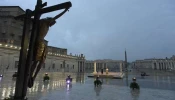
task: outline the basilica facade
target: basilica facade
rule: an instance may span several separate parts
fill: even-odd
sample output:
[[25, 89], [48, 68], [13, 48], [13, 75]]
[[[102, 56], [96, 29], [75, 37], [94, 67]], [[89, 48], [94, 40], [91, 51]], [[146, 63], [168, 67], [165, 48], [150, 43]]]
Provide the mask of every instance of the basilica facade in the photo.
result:
[[[63, 53], [53, 52], [49, 51], [46, 58], [45, 62], [41, 70], [44, 71], [49, 71], [66, 72], [84, 72], [85, 70], [85, 56], [83, 54], [77, 55], [67, 54], [67, 50], [65, 49], [58, 48], [49, 46], [48, 47], [50, 50], [54, 48], [55, 49], [57, 49], [57, 51], [61, 50], [65, 51]], [[21, 47], [19, 46], [13, 46], [15, 45], [2, 44], [1, 42], [0, 47], [0, 72], [9, 71], [17, 71], [19, 59], [20, 51]]]

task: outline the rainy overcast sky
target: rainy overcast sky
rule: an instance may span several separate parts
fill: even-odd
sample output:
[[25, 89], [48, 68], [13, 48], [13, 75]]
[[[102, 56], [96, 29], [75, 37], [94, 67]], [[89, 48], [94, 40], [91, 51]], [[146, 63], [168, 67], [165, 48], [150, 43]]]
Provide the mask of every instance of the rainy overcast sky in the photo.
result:
[[[128, 57], [128, 61], [132, 61], [140, 59], [151, 58], [161, 58], [170, 57], [175, 54], [175, 0], [68, 0], [71, 1], [73, 6], [69, 9], [71, 10], [57, 20], [57, 24], [51, 27], [45, 39], [49, 41], [49, 45], [68, 49], [68, 53], [77, 54], [83, 53], [86, 57], [87, 60], [102, 59], [109, 59], [124, 60], [124, 52], [126, 47]], [[37, 0], [0, 0], [0, 5], [14, 6], [19, 6], [24, 9], [24, 10], [28, 8], [32, 10], [34, 9]], [[43, 0], [43, 2], [47, 1], [49, 6], [54, 5], [68, 1], [66, 0]], [[53, 17], [62, 11], [56, 11], [51, 13], [43, 15], [42, 17]]]

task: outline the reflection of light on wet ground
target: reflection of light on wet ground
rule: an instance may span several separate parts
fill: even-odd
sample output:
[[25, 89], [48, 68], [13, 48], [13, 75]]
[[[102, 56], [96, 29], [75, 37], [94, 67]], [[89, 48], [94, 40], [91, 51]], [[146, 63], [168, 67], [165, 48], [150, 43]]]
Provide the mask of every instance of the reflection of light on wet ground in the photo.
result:
[[98, 87], [94, 87], [94, 91], [96, 92], [96, 96], [100, 96], [100, 94], [102, 87], [100, 86]]
[[67, 91], [69, 91], [70, 86], [71, 85], [67, 84]]
[[156, 82], [159, 88], [159, 76], [156, 76], [157, 78]]
[[7, 88], [3, 88], [2, 95], [3, 99], [5, 97], [6, 89]]
[[137, 100], [138, 99], [140, 94], [140, 90], [130, 90], [131, 97], [135, 100]]
[[[38, 98], [46, 98], [51, 97], [47, 100], [56, 100], [60, 98], [60, 100], [64, 99], [66, 100], [70, 100], [68, 99], [75, 100], [88, 100], [90, 96], [91, 97], [95, 99], [93, 100], [99, 99], [104, 100], [104, 98], [112, 100], [116, 100], [116, 98], [121, 98], [121, 100], [131, 100], [131, 98], [135, 99], [139, 98], [138, 100], [142, 100], [141, 98], [147, 98], [148, 95], [152, 94], [152, 98], [157, 98], [161, 100], [172, 100], [170, 99], [161, 99], [164, 98], [168, 98], [167, 97], [169, 93], [171, 97], [172, 91], [170, 90], [175, 90], [174, 86], [175, 84], [175, 77], [169, 76], [149, 76], [144, 78], [144, 79], [139, 76], [135, 75], [129, 75], [127, 81], [126, 79], [120, 80], [102, 79], [104, 84], [103, 85], [101, 89], [94, 89], [93, 84], [94, 79], [92, 78], [88, 78], [82, 74], [70, 74], [73, 78], [72, 86], [66, 87], [66, 83], [65, 79], [67, 76], [67, 74], [62, 75], [64, 74], [53, 73], [53, 74], [54, 75], [50, 74], [51, 80], [48, 82], [42, 82], [43, 74], [38, 77], [37, 78], [33, 87], [29, 89], [28, 90], [28, 96], [26, 97], [33, 98], [33, 100], [38, 100]], [[8, 97], [9, 95], [13, 95], [15, 91], [15, 81], [12, 80], [10, 75], [10, 78], [4, 79], [0, 82], [0, 98]], [[139, 95], [137, 97], [137, 93], [132, 94], [130, 90], [127, 86], [129, 85], [132, 80], [132, 77], [137, 77], [137, 81], [141, 86], [141, 90]], [[111, 95], [114, 97], [108, 98], [104, 97], [106, 96], [110, 96]], [[127, 97], [120, 97], [123, 95], [130, 95]], [[158, 95], [153, 92], [157, 92], [158, 90]], [[145, 92], [146, 96], [142, 96]], [[55, 97], [53, 91], [57, 92], [55, 93]], [[98, 95], [98, 97], [97, 98], [94, 96]], [[160, 96], [162, 97], [163, 98], [156, 97]], [[162, 93], [166, 93], [165, 94], [161, 95]], [[49, 95], [53, 95], [53, 98], [51, 96]], [[73, 97], [75, 99], [71, 99]], [[166, 91], [167, 93], [163, 92]], [[118, 95], [113, 95], [116, 94]], [[60, 97], [58, 96], [61, 95]], [[75, 96], [76, 96], [78, 97], [74, 97]], [[152, 100], [151, 98], [149, 99]]]
[[[33, 87], [28, 89], [28, 93], [29, 95], [32, 94], [38, 94], [36, 93], [41, 92], [53, 90], [59, 88], [65, 87], [66, 85], [66, 84], [65, 80], [59, 80], [61, 81], [57, 80], [59, 81], [51, 81], [47, 83], [45, 83], [42, 81], [37, 81], [35, 82]], [[13, 95], [15, 91], [15, 85], [10, 86], [12, 85], [5, 85], [4, 88], [0, 88], [2, 89], [2, 93], [1, 98], [9, 97], [9, 95]]]
[[[42, 74], [38, 76], [35, 82], [33, 87], [32, 88], [28, 88], [28, 92], [27, 94], [29, 98], [31, 97], [35, 97], [37, 94], [37, 96], [43, 94], [44, 94], [50, 91], [61, 88], [65, 88], [66, 86], [66, 80], [65, 82], [66, 74], [65, 76], [61, 76], [60, 78], [60, 74], [55, 74], [54, 72], [52, 76], [51, 74], [53, 80], [51, 80], [48, 82], [43, 82], [42, 80], [43, 76]], [[11, 77], [13, 73], [11, 73], [2, 80], [1, 79], [0, 86], [0, 98], [2, 99], [6, 97], [9, 97], [9, 95], [14, 95], [15, 91], [15, 79], [11, 80], [13, 79]], [[76, 78], [74, 78], [74, 80], [72, 82], [73, 84], [76, 83]], [[74, 77], [75, 77], [75, 75], [71, 75]]]
[[13, 87], [12, 95], [13, 94], [15, 93], [15, 87]]
[[39, 100], [57, 100], [58, 98], [58, 97], [62, 100], [98, 100], [174, 100], [175, 96], [175, 91], [164, 90], [150, 89], [144, 89], [146, 88], [139, 90], [141, 91], [133, 90], [135, 91], [128, 89], [130, 88], [122, 86], [118, 87], [109, 85], [103, 85], [102, 88], [93, 88], [95, 87], [91, 84], [84, 84], [80, 86], [78, 84], [74, 84], [76, 85], [73, 85], [71, 91], [68, 91], [64, 89], [57, 90], [52, 92], [53, 93], [49, 93], [45, 96], [40, 98]]

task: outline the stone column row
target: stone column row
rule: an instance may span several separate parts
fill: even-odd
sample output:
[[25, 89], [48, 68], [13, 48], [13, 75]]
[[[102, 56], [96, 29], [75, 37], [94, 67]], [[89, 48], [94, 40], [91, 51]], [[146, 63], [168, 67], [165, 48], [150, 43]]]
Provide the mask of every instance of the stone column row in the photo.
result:
[[96, 63], [96, 70], [100, 70], [102, 67], [103, 69], [107, 67], [107, 63], [101, 63], [93, 62]]
[[85, 62], [83, 61], [78, 61], [78, 72], [85, 72]]
[[175, 62], [153, 62], [152, 66], [154, 66], [151, 68], [162, 70], [166, 70], [171, 68], [174, 69], [175, 67]]

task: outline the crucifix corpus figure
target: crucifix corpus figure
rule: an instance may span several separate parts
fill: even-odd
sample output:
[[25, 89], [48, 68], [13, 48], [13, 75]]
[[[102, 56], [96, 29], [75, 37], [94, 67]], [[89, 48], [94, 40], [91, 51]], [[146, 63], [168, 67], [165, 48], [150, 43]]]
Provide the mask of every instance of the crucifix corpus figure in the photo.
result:
[[40, 20], [39, 31], [39, 38], [40, 39], [36, 40], [36, 43], [33, 54], [33, 63], [31, 67], [31, 69], [29, 73], [29, 77], [28, 86], [29, 88], [33, 87], [34, 81], [37, 75], [44, 63], [46, 58], [47, 52], [47, 46], [44, 41], [45, 41], [44, 38], [47, 34], [49, 29], [49, 27], [53, 26], [56, 22], [56, 18], [57, 19], [62, 16], [65, 12], [67, 12], [69, 8], [65, 8], [65, 10], [59, 14], [52, 18], [53, 17], [48, 17]]

